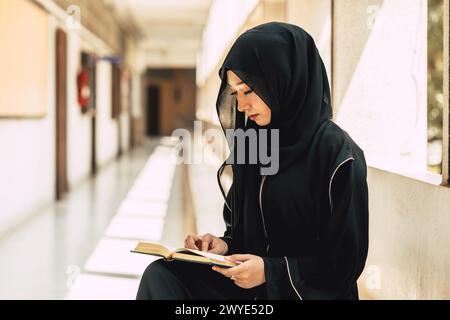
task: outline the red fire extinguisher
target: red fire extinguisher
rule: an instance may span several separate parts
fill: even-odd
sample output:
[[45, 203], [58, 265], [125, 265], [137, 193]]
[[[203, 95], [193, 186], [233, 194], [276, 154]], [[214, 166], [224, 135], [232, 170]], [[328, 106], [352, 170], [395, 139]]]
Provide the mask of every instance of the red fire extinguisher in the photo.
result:
[[77, 77], [78, 97], [78, 101], [81, 108], [84, 112], [88, 110], [89, 105], [90, 95], [89, 78], [89, 73], [86, 69], [82, 68]]

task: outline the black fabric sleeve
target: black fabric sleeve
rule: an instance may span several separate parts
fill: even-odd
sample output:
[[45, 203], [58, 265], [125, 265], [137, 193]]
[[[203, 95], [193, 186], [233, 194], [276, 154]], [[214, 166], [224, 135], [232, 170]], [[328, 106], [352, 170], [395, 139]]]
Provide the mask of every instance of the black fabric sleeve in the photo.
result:
[[341, 299], [358, 298], [356, 282], [363, 269], [367, 255], [368, 245], [368, 194], [366, 178], [367, 174], [365, 165], [351, 160], [341, 165], [337, 170], [333, 178], [331, 188], [332, 211], [328, 219], [323, 222], [321, 235], [317, 240], [321, 249], [319, 255], [306, 257], [298, 256], [274, 257], [263, 257], [265, 268], [265, 276], [268, 299]]
[[227, 195], [226, 200], [223, 207], [223, 218], [225, 223], [226, 229], [223, 236], [219, 238], [226, 242], [228, 246], [228, 250], [227, 255], [233, 254], [234, 252], [233, 240], [232, 236], [231, 225], [231, 217], [232, 197], [233, 185], [232, 185]]

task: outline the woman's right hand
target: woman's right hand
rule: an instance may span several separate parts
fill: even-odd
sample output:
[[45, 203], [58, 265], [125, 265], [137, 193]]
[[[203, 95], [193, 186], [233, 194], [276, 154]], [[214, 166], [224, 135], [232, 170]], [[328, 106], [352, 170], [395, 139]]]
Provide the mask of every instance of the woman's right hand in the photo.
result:
[[189, 235], [186, 237], [184, 246], [187, 248], [197, 250], [205, 251], [216, 254], [225, 255], [228, 251], [228, 246], [226, 242], [219, 238], [213, 235], [207, 233], [203, 235]]

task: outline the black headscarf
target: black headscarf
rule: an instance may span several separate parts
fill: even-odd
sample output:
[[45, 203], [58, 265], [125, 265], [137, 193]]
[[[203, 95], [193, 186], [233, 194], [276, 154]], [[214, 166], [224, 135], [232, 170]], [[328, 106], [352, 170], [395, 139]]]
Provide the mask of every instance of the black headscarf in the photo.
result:
[[[266, 128], [270, 130], [279, 128], [279, 150], [271, 150], [268, 144], [269, 152], [279, 152], [279, 172], [286, 169], [315, 147], [311, 144], [321, 125], [332, 117], [329, 85], [324, 65], [312, 37], [300, 27], [285, 23], [272, 22], [257, 26], [240, 35], [231, 48], [218, 73], [222, 81], [216, 105], [219, 119], [223, 129], [246, 129], [244, 114], [236, 110], [237, 103], [235, 95], [230, 95], [231, 89], [227, 83], [226, 71], [231, 70], [241, 78], [270, 108], [272, 116], [271, 122]], [[232, 230], [236, 227], [244, 207], [251, 211], [258, 210], [258, 202], [255, 196], [256, 181], [260, 180], [254, 166], [233, 164], [233, 204], [227, 203], [232, 214]], [[220, 178], [225, 162], [218, 171], [219, 186], [224, 194]], [[256, 124], [249, 122], [247, 127], [258, 128]], [[232, 152], [236, 150], [230, 145]], [[254, 174], [249, 174], [250, 169]]]
[[[227, 195], [224, 210], [224, 218], [227, 228], [222, 239], [228, 243], [229, 253], [253, 253], [263, 258], [266, 283], [262, 288], [268, 298], [273, 299], [297, 298], [316, 299], [357, 299], [358, 294], [356, 281], [363, 270], [368, 250], [368, 208], [367, 169], [363, 152], [347, 133], [332, 121], [329, 84], [324, 66], [312, 37], [299, 27], [290, 24], [273, 22], [260, 25], [247, 31], [238, 38], [227, 55], [219, 73], [222, 81], [216, 107], [223, 129], [246, 129], [259, 127], [252, 121], [245, 123], [244, 113], [236, 111], [236, 95], [230, 95], [230, 89], [227, 85], [226, 70], [232, 70], [271, 108], [272, 120], [266, 128], [270, 130], [279, 129], [279, 150], [269, 150], [279, 153], [279, 171], [273, 176], [261, 177], [260, 169], [263, 162], [242, 164], [232, 163], [233, 184]], [[235, 141], [230, 142], [231, 155], [236, 152]], [[225, 163], [218, 171], [219, 184]]]

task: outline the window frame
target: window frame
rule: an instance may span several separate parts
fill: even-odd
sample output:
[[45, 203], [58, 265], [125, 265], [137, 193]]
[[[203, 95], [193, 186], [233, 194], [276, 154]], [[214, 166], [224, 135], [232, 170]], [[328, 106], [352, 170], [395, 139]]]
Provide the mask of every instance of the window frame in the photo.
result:
[[442, 170], [442, 181], [441, 185], [449, 186], [449, 170], [450, 162], [449, 155], [450, 151], [449, 146], [449, 133], [450, 135], [449, 124], [450, 120], [449, 118], [450, 114], [449, 110], [450, 104], [449, 97], [450, 99], [450, 56], [449, 58], [450, 50], [450, 0], [444, 0], [444, 24], [443, 28], [444, 53], [443, 60], [444, 58], [444, 74], [443, 78], [444, 82], [443, 87], [444, 98], [443, 113], [443, 137]]

